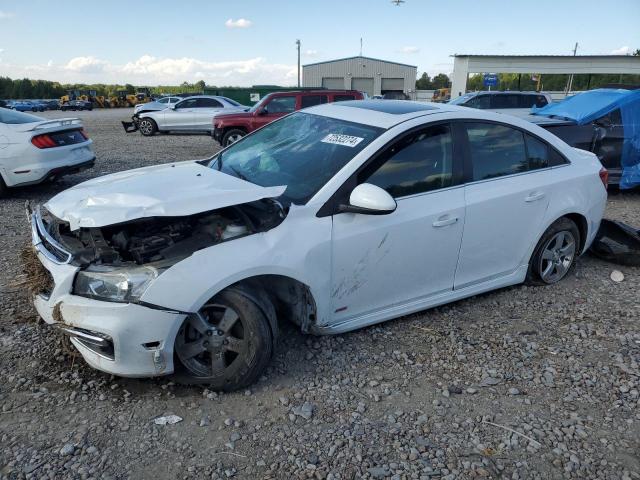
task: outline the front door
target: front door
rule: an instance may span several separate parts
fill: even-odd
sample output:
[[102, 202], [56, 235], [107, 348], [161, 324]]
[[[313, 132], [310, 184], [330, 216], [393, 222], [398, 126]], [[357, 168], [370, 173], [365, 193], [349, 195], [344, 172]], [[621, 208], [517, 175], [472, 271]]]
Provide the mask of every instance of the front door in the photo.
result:
[[164, 118], [164, 125], [163, 129], [173, 129], [177, 130], [186, 129], [193, 125], [195, 118], [195, 114], [197, 99], [195, 98], [188, 98], [176, 104], [174, 109], [169, 108], [162, 111]]
[[358, 183], [372, 183], [388, 191], [397, 200], [397, 210], [387, 215], [373, 215], [342, 213], [334, 215], [332, 239], [332, 298], [335, 323], [369, 315], [390, 307], [399, 306], [452, 290], [455, 270], [461, 241], [465, 214], [464, 187], [455, 184], [452, 133], [448, 124], [439, 124], [412, 133], [395, 143], [359, 175]]

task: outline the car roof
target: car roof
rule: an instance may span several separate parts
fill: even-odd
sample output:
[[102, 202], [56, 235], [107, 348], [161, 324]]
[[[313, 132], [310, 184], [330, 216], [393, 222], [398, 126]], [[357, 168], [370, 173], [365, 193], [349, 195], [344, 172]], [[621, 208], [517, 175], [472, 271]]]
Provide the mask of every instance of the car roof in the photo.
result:
[[469, 92], [475, 95], [504, 95], [508, 94], [527, 95], [547, 95], [543, 92], [529, 91], [478, 91], [476, 92]]
[[355, 101], [332, 102], [304, 109], [305, 112], [339, 119], [388, 129], [400, 123], [420, 116], [457, 111], [467, 112], [469, 108], [452, 105], [402, 100], [353, 100]]

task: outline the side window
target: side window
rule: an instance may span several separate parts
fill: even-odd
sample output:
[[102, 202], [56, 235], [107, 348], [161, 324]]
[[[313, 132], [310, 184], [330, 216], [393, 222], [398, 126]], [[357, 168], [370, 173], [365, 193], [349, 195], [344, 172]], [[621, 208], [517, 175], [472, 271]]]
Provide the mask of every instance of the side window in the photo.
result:
[[280, 113], [289, 113], [295, 111], [295, 104], [296, 96], [280, 96], [272, 98], [270, 102], [265, 106], [265, 108], [269, 114]]
[[333, 96], [333, 101], [336, 102], [342, 101], [355, 100], [355, 96], [353, 95], [339, 94], [337, 94]]
[[420, 193], [451, 186], [453, 181], [452, 139], [449, 125], [437, 125], [411, 135], [394, 145], [383, 155], [384, 163], [366, 178], [362, 178], [362, 182], [372, 183], [384, 189], [394, 197], [401, 197]]
[[491, 109], [504, 109], [517, 108], [519, 107], [518, 100], [518, 96], [511, 94], [500, 94], [496, 95], [492, 95], [491, 104]]
[[223, 108], [223, 107], [222, 103], [215, 99], [209, 98], [198, 98], [196, 103], [196, 107], [199, 108]]
[[170, 99], [170, 103], [176, 103], [180, 101], [182, 99], [179, 97], [171, 97]]
[[169, 98], [165, 97], [166, 98], [163, 98], [157, 101], [159, 102], [157, 103], [166, 104], [169, 102]]
[[535, 106], [538, 107], [543, 107], [547, 105], [548, 103], [548, 101], [546, 97], [542, 95], [537, 95], [536, 98]]
[[519, 100], [519, 107], [522, 108], [530, 108], [535, 105], [536, 106], [538, 106], [537, 102], [538, 96], [532, 95], [520, 95]]
[[327, 95], [302, 95], [301, 100], [301, 108], [305, 108], [321, 104], [327, 103]]
[[528, 171], [528, 162], [523, 133], [518, 130], [503, 125], [475, 122], [466, 124], [466, 126], [470, 149], [474, 181], [483, 180]]
[[196, 104], [197, 99], [187, 99], [183, 101], [176, 104], [176, 109], [180, 109], [193, 108], [197, 105]]
[[480, 109], [490, 109], [490, 95], [479, 95], [474, 97], [465, 103], [464, 102], [464, 106]]
[[525, 140], [527, 149], [528, 163], [528, 169], [532, 170], [549, 167], [549, 155], [550, 147], [545, 143], [532, 136], [525, 134]]

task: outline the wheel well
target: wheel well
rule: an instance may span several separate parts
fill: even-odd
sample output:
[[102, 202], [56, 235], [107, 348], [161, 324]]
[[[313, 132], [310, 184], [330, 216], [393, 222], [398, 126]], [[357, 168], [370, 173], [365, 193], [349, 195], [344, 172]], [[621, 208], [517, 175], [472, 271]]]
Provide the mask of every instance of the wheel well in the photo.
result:
[[316, 303], [308, 286], [301, 282], [290, 277], [279, 275], [261, 275], [242, 280], [233, 285], [242, 288], [247, 288], [251, 291], [265, 295], [274, 309], [278, 319], [284, 318], [299, 326], [303, 332], [307, 333], [312, 325], [316, 320]]
[[579, 251], [581, 254], [585, 245], [588, 233], [588, 224], [586, 219], [583, 215], [576, 213], [565, 214], [564, 218], [565, 217], [573, 221], [577, 225], [580, 235], [580, 246]]
[[247, 133], [247, 129], [245, 127], [237, 126], [228, 126], [230, 127], [225, 127], [223, 130], [223, 135], [227, 135], [225, 134], [232, 130], [239, 130], [244, 132]]

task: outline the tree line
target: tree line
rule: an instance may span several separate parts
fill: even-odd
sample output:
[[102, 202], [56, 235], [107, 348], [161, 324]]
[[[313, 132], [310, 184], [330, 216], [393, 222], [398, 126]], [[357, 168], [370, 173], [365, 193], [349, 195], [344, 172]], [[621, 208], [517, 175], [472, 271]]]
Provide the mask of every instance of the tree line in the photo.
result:
[[[118, 91], [124, 90], [131, 94], [136, 93], [136, 87], [130, 84], [118, 85], [120, 84], [84, 84], [80, 83], [68, 84], [44, 80], [34, 80], [26, 78], [20, 79], [14, 79], [0, 76], [0, 99], [55, 99], [67, 94], [71, 90], [96, 90], [96, 95], [109, 97], [117, 94]], [[184, 93], [196, 93], [203, 92], [206, 85], [203, 80], [194, 83], [184, 82], [180, 85], [172, 86], [159, 86], [150, 88], [152, 94], [169, 93], [169, 94]]]

